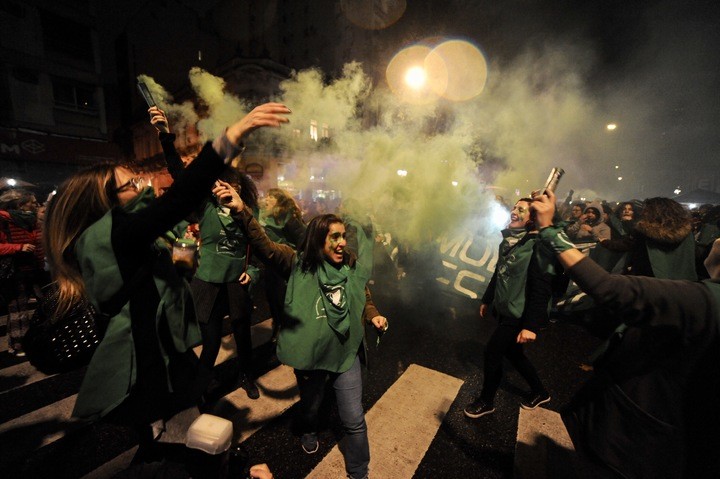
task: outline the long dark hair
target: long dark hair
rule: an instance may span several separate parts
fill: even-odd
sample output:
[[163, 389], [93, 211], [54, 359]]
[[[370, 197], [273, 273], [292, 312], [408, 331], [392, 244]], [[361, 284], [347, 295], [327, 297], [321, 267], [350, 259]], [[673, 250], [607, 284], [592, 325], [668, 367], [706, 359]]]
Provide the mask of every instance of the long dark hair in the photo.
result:
[[326, 238], [331, 225], [337, 223], [343, 223], [342, 219], [333, 214], [323, 214], [312, 219], [308, 225], [305, 233], [298, 248], [298, 252], [301, 259], [301, 271], [314, 273], [319, 265], [324, 261], [324, 255], [323, 250]]
[[116, 164], [102, 163], [84, 169], [70, 176], [58, 189], [48, 206], [43, 234], [44, 246], [53, 277], [57, 283], [59, 291], [58, 309], [57, 314], [61, 315], [68, 310], [73, 302], [84, 294], [85, 287], [74, 250], [76, 241], [87, 228], [98, 220], [118, 202], [115, 190], [115, 172]]

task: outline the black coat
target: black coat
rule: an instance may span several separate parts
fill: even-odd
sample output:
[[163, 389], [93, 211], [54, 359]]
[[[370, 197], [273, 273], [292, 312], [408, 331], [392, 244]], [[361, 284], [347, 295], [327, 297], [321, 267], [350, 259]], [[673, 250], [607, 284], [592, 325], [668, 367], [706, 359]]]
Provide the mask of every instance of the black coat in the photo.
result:
[[720, 422], [717, 406], [720, 400], [720, 333], [720, 308], [710, 287], [720, 289], [720, 285], [609, 274], [589, 259], [584, 259], [570, 270], [570, 274], [584, 292], [619, 315], [627, 326], [623, 333], [614, 335], [607, 351], [595, 365], [595, 375], [583, 387], [562, 415], [577, 450], [593, 458], [622, 477], [639, 478], [720, 477], [720, 437], [717, 433]]

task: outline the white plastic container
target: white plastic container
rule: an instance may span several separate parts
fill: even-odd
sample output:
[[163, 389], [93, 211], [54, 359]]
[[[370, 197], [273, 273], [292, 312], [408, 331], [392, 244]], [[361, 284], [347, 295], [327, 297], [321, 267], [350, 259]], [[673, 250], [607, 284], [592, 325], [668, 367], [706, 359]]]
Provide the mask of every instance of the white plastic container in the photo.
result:
[[212, 455], [220, 454], [228, 450], [231, 443], [233, 432], [232, 422], [223, 418], [208, 414], [201, 414], [191, 425], [187, 432], [185, 445], [189, 448], [197, 449]]

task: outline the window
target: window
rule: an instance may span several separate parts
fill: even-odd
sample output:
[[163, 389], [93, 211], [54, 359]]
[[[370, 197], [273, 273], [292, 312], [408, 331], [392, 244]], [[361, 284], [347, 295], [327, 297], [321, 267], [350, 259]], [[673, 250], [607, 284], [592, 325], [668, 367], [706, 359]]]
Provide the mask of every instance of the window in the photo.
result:
[[311, 120], [310, 125], [310, 136], [312, 140], [317, 141], [318, 139], [318, 128], [317, 121], [315, 120]]
[[75, 83], [69, 81], [55, 80], [53, 83], [53, 90], [55, 106], [73, 110], [91, 112], [97, 112], [98, 108], [95, 96], [94, 87], [90, 85]]
[[322, 125], [322, 135], [321, 135], [323, 139], [326, 139], [330, 137], [330, 132], [328, 124], [324, 123]]

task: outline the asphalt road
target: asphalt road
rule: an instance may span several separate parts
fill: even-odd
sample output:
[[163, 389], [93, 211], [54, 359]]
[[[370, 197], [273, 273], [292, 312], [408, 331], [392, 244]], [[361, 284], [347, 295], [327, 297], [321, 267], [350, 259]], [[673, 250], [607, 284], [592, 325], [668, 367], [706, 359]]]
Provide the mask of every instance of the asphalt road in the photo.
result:
[[[496, 413], [476, 420], [465, 418], [463, 409], [481, 387], [483, 348], [495, 325], [494, 319], [479, 319], [477, 302], [440, 292], [432, 281], [422, 282], [409, 277], [402, 281], [372, 285], [375, 303], [390, 322], [390, 327], [377, 346], [373, 331], [369, 331], [370, 347], [369, 367], [365, 373], [363, 405], [377, 424], [368, 423], [371, 430], [377, 429], [379, 443], [401, 455], [407, 448], [409, 465], [399, 477], [432, 478], [448, 477], [485, 478], [512, 477], [520, 400], [530, 391], [522, 379], [509, 365], [496, 400]], [[136, 440], [128, 430], [102, 423], [87, 425], [75, 423], [69, 416], [84, 370], [48, 377], [36, 372], [26, 360], [8, 355], [3, 337], [0, 355], [0, 469], [10, 477], [110, 477], [131, 460]], [[302, 451], [293, 424], [296, 396], [292, 376], [275, 360], [272, 343], [267, 340], [268, 309], [260, 295], [254, 314], [255, 362], [263, 397], [254, 403], [232, 389], [223, 390], [211, 411], [232, 420], [238, 440], [253, 462], [267, 462], [277, 478], [302, 478], [308, 476], [336, 446], [342, 430], [330, 393], [323, 407], [319, 452], [310, 456]], [[577, 325], [552, 322], [526, 350], [553, 398], [546, 408], [558, 412], [590, 374], [579, 367], [600, 342]], [[389, 393], [395, 384], [395, 398], [404, 398], [403, 380], [412, 369], [411, 365], [421, 366], [414, 371], [423, 371], [413, 387], [418, 399], [428, 399], [444, 394], [447, 399], [439, 412], [425, 418], [408, 410], [419, 419], [416, 434], [429, 439], [416, 450], [410, 447], [411, 438], [382, 442], [382, 436], [400, 427], [409, 427], [403, 409], [413, 409], [415, 400], [394, 409]], [[437, 383], [422, 383], [435, 373], [453, 380], [459, 389], [438, 390]], [[237, 366], [235, 358], [230, 356], [215, 368], [220, 379], [230, 377]], [[371, 441], [372, 457], [383, 456], [384, 449], [376, 451]]]

